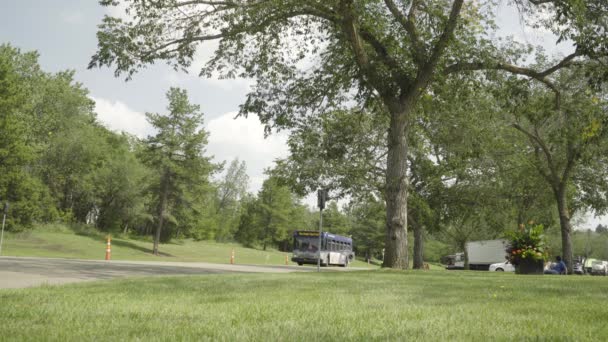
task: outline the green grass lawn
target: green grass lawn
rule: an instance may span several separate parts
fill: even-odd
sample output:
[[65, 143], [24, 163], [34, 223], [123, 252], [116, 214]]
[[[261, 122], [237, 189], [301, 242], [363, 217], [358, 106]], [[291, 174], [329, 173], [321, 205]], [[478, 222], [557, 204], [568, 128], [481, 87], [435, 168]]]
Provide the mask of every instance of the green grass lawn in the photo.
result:
[[364, 271], [350, 272], [279, 274], [241, 274], [129, 279], [15, 290], [0, 290], [0, 340], [55, 340], [60, 341], [105, 340], [134, 340], [313, 341], [354, 340], [358, 341], [415, 340], [442, 341], [602, 340], [608, 336], [608, 279], [601, 277], [567, 276], [521, 276], [505, 273], [413, 271], [406, 272]]
[[[159, 261], [194, 262], [229, 263], [232, 250], [235, 250], [235, 264], [285, 265], [285, 257], [291, 258], [291, 254], [282, 252], [272, 249], [265, 251], [251, 248], [247, 248], [235, 243], [220, 243], [209, 241], [202, 241], [184, 240], [160, 245], [161, 256], [152, 255], [152, 241], [113, 237], [112, 242], [112, 260]], [[95, 233], [77, 234], [66, 228], [40, 229], [14, 234], [5, 232], [2, 256], [20, 256], [70, 258], [101, 260], [105, 258], [106, 239], [104, 235]], [[356, 260], [351, 266], [358, 267], [369, 267], [366, 263]], [[289, 265], [295, 265], [289, 260]]]

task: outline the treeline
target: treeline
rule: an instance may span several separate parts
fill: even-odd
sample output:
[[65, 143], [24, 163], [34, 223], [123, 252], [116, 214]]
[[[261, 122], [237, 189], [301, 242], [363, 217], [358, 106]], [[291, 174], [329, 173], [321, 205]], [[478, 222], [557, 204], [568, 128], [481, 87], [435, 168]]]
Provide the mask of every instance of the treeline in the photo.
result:
[[[296, 229], [318, 229], [319, 219], [317, 211], [308, 207], [282, 183], [270, 175], [257, 194], [248, 193], [248, 176], [245, 162], [237, 159], [227, 163], [214, 164], [204, 153], [209, 133], [203, 130], [203, 115], [198, 105], [191, 104], [185, 90], [171, 89], [167, 92], [167, 113], [146, 113], [148, 120], [155, 129], [155, 134], [144, 139], [127, 134], [110, 131], [97, 120], [93, 102], [84, 86], [74, 81], [73, 72], [47, 73], [40, 69], [36, 52], [24, 53], [8, 44], [0, 47], [0, 175], [0, 200], [10, 202], [6, 224], [9, 231], [20, 231], [44, 223], [84, 224], [103, 232], [153, 236], [155, 241], [154, 252], [158, 252], [158, 242], [166, 242], [176, 237], [201, 240], [236, 241], [253, 247], [291, 249], [291, 233]], [[351, 235], [351, 222], [333, 201], [325, 212], [325, 230]], [[374, 233], [381, 239], [381, 230]]]
[[[86, 89], [74, 81], [72, 72], [47, 73], [41, 70], [35, 53], [24, 53], [8, 45], [1, 45], [0, 56], [0, 199], [11, 203], [6, 227], [14, 231], [49, 222], [85, 224], [104, 232], [155, 236], [154, 252], [158, 252], [158, 244], [176, 237], [239, 242], [251, 247], [290, 249], [293, 229], [319, 229], [319, 212], [302, 204], [301, 197], [322, 187], [329, 188], [332, 199], [344, 199], [342, 208], [333, 200], [324, 211], [323, 230], [353, 237], [358, 256], [381, 258], [386, 242], [386, 163], [388, 123], [382, 107], [372, 97], [365, 107], [326, 112], [314, 120], [305, 120], [290, 127], [289, 156], [267, 171], [267, 178], [257, 194], [248, 193], [248, 176], [244, 161], [215, 164], [205, 154], [208, 136], [199, 106], [190, 103], [186, 91], [171, 88], [167, 93], [167, 113], [146, 113], [156, 133], [144, 139], [110, 131], [98, 122]], [[582, 68], [561, 72], [555, 86], [560, 89], [560, 110], [555, 110], [556, 92], [524, 82], [517, 77], [502, 73], [485, 77], [475, 74], [438, 80], [414, 112], [409, 132], [407, 229], [413, 232], [407, 245], [416, 267], [421, 267], [423, 260], [438, 260], [441, 255], [463, 250], [467, 241], [502, 237], [505, 231], [532, 220], [546, 226], [554, 255], [565, 245], [575, 255], [604, 256], [603, 234], [595, 235], [603, 243], [581, 243], [583, 235], [573, 234], [572, 217], [589, 209], [601, 215], [608, 207], [606, 104], [604, 90], [588, 83]]]
[[[0, 165], [0, 199], [11, 203], [7, 219], [7, 229], [15, 231], [29, 228], [38, 223], [58, 222], [89, 224], [104, 232], [130, 232], [143, 235], [156, 233], [160, 223], [160, 241], [167, 241], [176, 236], [204, 239], [232, 240], [237, 230], [242, 210], [241, 201], [252, 202], [255, 198], [246, 194], [247, 184], [246, 165], [236, 160], [228, 165], [213, 164], [203, 153], [209, 133], [201, 129], [203, 122], [199, 107], [189, 103], [185, 91], [173, 88], [167, 93], [169, 114], [147, 113], [148, 118], [158, 133], [145, 139], [110, 131], [97, 121], [93, 103], [84, 87], [74, 81], [73, 72], [47, 73], [40, 69], [35, 52], [23, 53], [9, 45], [1, 45], [0, 50]], [[214, 179], [226, 167], [224, 179]]]

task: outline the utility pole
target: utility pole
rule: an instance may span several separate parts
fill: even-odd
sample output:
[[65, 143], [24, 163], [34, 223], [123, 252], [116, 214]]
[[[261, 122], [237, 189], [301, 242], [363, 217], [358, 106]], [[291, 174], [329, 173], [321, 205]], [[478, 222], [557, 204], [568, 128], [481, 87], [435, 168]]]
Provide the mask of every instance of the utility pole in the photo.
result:
[[327, 201], [328, 197], [328, 190], [326, 189], [319, 189], [318, 192], [318, 206], [320, 210], [319, 233], [318, 246], [317, 251], [318, 249], [317, 262], [317, 272], [320, 272], [321, 256], [322, 233], [322, 224], [323, 218], [322, 214], [323, 210], [325, 207], [325, 202]]

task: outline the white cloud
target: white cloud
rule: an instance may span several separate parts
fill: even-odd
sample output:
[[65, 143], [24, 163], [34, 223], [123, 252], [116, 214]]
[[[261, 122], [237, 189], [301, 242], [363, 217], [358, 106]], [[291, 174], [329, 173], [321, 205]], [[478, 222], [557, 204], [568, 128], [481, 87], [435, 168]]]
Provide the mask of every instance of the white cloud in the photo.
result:
[[116, 131], [122, 131], [144, 138], [148, 135], [154, 133], [154, 129], [147, 121], [144, 113], [138, 112], [130, 108], [125, 104], [119, 101], [113, 101], [91, 96], [91, 99], [95, 101], [95, 111], [100, 122], [110, 129]]
[[240, 117], [235, 120], [236, 112], [229, 112], [208, 122], [206, 128], [210, 134], [207, 151], [214, 156], [216, 161], [225, 161], [229, 162], [235, 158], [246, 162], [248, 174], [250, 178], [250, 191], [255, 193], [260, 189], [265, 178], [264, 169], [272, 166], [274, 160], [288, 155], [287, 136], [283, 133], [275, 133], [264, 139], [264, 128], [257, 117], [251, 116], [247, 118]]

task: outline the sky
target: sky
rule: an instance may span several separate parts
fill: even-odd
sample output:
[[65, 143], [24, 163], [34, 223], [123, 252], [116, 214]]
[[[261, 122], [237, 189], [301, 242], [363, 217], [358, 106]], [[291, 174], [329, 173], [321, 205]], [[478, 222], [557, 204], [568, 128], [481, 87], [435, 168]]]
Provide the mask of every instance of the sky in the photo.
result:
[[[249, 190], [254, 193], [260, 189], [264, 179], [263, 169], [272, 167], [274, 159], [287, 156], [286, 135], [275, 133], [264, 139], [263, 128], [257, 117], [235, 118], [238, 109], [252, 83], [248, 80], [230, 80], [208, 79], [198, 77], [197, 65], [202, 65], [214, 46], [208, 45], [197, 52], [197, 57], [188, 73], [175, 71], [164, 64], [151, 66], [135, 75], [132, 80], [126, 82], [123, 77], [115, 77], [112, 70], [107, 68], [88, 70], [87, 66], [97, 47], [96, 30], [104, 15], [122, 16], [120, 9], [101, 7], [96, 0], [20, 0], [16, 1], [0, 1], [0, 44], [8, 43], [25, 51], [37, 50], [40, 55], [39, 61], [44, 71], [53, 72], [70, 69], [75, 71], [75, 79], [86, 87], [95, 103], [99, 121], [114, 131], [125, 131], [143, 138], [154, 132], [144, 117], [146, 112], [166, 113], [166, 101], [165, 94], [170, 87], [179, 87], [187, 90], [192, 103], [199, 104], [205, 115], [205, 129], [211, 133], [206, 151], [217, 162], [229, 162], [236, 158], [245, 161], [250, 179]], [[565, 43], [559, 46], [554, 45], [554, 39], [549, 32], [529, 29], [522, 24], [515, 12], [506, 5], [506, 0], [498, 9], [497, 22], [501, 28], [499, 35], [512, 35], [517, 41], [542, 45], [548, 51], [557, 55], [566, 55], [572, 47]], [[594, 228], [600, 221], [589, 216], [581, 220], [584, 227]], [[310, 206], [315, 206], [315, 197], [314, 193], [304, 200]]]

